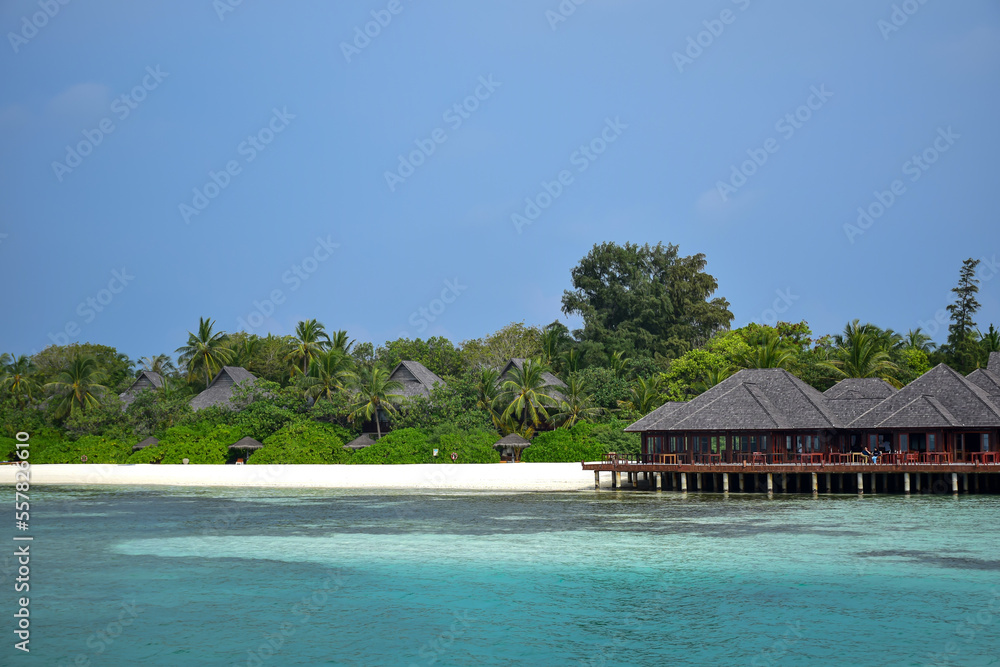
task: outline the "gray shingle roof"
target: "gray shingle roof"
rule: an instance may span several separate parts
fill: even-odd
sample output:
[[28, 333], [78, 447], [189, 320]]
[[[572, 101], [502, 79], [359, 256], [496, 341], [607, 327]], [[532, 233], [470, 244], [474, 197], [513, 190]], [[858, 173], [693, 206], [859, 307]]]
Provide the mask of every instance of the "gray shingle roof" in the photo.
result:
[[828, 405], [843, 423], [849, 423], [862, 414], [875, 406], [883, 400], [895, 393], [896, 389], [880, 378], [845, 378], [823, 393]]
[[[664, 410], [662, 416], [654, 421], [644, 418], [626, 430], [658, 431], [665, 430], [726, 430], [791, 429], [814, 430], [839, 427], [843, 423], [829, 407], [821, 393], [784, 369], [745, 369], [729, 377], [697, 397], [671, 410]], [[642, 428], [634, 428], [641, 423]]]
[[215, 377], [207, 388], [192, 399], [190, 403], [193, 410], [198, 410], [212, 406], [228, 407], [235, 386], [251, 384], [257, 379], [252, 373], [240, 367], [224, 366]]
[[892, 414], [878, 425], [883, 428], [903, 428], [926, 429], [959, 427], [963, 425], [933, 396], [922, 395], [915, 398]]
[[989, 371], [995, 375], [1000, 377], [1000, 352], [991, 352], [989, 357], [987, 369]]
[[157, 389], [162, 387], [164, 383], [163, 377], [159, 373], [143, 370], [137, 377], [135, 381], [123, 392], [118, 396], [125, 408], [132, 403], [140, 392], [149, 389]]
[[388, 379], [402, 383], [403, 387], [399, 393], [408, 398], [419, 396], [428, 397], [435, 383], [443, 386], [447, 385], [444, 380], [416, 361], [405, 360], [398, 363]]
[[987, 370], [981, 368], [974, 371], [967, 376], [967, 379], [981, 388], [989, 395], [994, 405], [1000, 407], [1000, 376]]
[[[973, 428], [994, 428], [1000, 426], [1000, 408], [994, 404], [985, 390], [944, 364], [940, 364], [858, 417], [850, 423], [850, 428], [904, 428], [911, 425], [902, 422], [902, 417], [896, 417], [905, 408], [903, 415], [914, 421], [914, 425], [921, 423], [933, 423], [941, 425], [951, 420], [951, 426]], [[923, 401], [915, 400], [925, 396], [930, 397], [936, 401]], [[938, 405], [946, 411], [947, 415], [941, 412]]]
[[132, 448], [133, 452], [141, 450], [147, 447], [154, 446], [158, 445], [159, 441], [157, 438], [150, 436], [136, 444]]
[[624, 429], [627, 432], [640, 432], [650, 430], [648, 427], [671, 414], [680, 406], [685, 404], [682, 402], [668, 402], [661, 406], [635, 422]]
[[343, 449], [347, 449], [360, 450], [375, 444], [375, 440], [368, 434], [363, 434], [343, 446]]

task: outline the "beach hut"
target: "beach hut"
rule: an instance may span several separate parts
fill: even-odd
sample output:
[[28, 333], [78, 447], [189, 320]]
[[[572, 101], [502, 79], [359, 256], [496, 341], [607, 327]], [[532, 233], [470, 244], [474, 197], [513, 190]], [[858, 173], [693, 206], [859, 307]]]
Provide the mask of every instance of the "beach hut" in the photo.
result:
[[151, 436], [134, 445], [132, 449], [133, 452], [139, 451], [148, 447], [158, 445], [159, 441], [157, 438]]
[[230, 403], [234, 390], [238, 386], [247, 386], [255, 382], [256, 377], [244, 368], [238, 367], [224, 366], [215, 377], [206, 389], [190, 400], [190, 405], [195, 411], [212, 406], [227, 408], [231, 407]]
[[364, 433], [358, 437], [343, 446], [343, 449], [358, 450], [363, 449], [375, 444], [375, 441], [370, 434]]
[[162, 388], [164, 384], [164, 379], [159, 373], [143, 370], [137, 377], [135, 381], [123, 392], [119, 396], [123, 409], [127, 408], [136, 398], [143, 391]]
[[420, 396], [428, 399], [435, 384], [445, 387], [445, 381], [417, 361], [403, 360], [398, 363], [390, 375], [389, 380], [401, 382], [402, 388], [399, 393], [408, 398]]
[[516, 462], [520, 460], [521, 452], [531, 444], [530, 441], [515, 433], [511, 433], [497, 441], [493, 446], [495, 449], [499, 450], [502, 460]]
[[251, 437], [247, 436], [242, 438], [235, 443], [231, 444], [228, 449], [232, 452], [244, 454], [242, 458], [237, 459], [237, 463], [241, 463], [255, 451], [262, 448], [263, 444]]

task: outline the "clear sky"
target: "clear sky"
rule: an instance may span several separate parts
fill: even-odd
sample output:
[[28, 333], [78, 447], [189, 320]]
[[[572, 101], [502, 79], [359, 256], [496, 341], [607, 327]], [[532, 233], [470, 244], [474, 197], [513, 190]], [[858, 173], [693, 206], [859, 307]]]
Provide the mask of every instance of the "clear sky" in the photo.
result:
[[204, 315], [224, 329], [290, 334], [299, 319], [314, 318], [361, 341], [444, 335], [459, 343], [516, 321], [544, 325], [558, 318], [571, 270], [596, 242], [675, 243], [683, 254], [704, 253], [739, 326], [751, 321], [808, 320], [816, 334], [837, 332], [853, 317], [902, 331], [922, 325], [940, 342], [947, 332], [934, 316], [950, 302], [963, 258], [982, 258], [979, 326], [1000, 322], [1000, 245], [996, 201], [1000, 147], [1000, 6], [993, 0], [936, 0], [819, 2], [731, 0], [679, 3], [648, 0], [265, 2], [258, 0], [106, 1], [7, 0], [0, 13], [0, 264], [3, 268], [0, 350], [29, 354], [53, 342], [88, 341], [112, 345], [133, 357], [174, 351]]

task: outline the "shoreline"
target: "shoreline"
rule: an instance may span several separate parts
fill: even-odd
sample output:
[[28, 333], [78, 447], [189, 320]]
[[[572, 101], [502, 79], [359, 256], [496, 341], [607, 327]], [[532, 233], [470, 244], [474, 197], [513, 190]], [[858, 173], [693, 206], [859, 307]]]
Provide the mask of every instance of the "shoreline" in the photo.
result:
[[[423, 490], [440, 489], [476, 491], [570, 491], [595, 489], [592, 472], [583, 470], [579, 462], [566, 463], [358, 465], [175, 465], [153, 464], [42, 464], [31, 466], [30, 484], [37, 485], [153, 486], [200, 487], [299, 488]], [[0, 484], [13, 485], [17, 466], [0, 466]]]

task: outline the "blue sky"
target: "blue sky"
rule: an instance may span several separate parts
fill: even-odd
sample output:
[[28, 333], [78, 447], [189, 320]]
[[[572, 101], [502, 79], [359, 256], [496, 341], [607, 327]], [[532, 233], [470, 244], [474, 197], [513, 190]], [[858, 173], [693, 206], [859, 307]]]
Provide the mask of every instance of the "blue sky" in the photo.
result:
[[291, 333], [297, 320], [313, 317], [362, 341], [443, 335], [456, 342], [484, 335], [514, 320], [543, 326], [557, 318], [571, 270], [596, 242], [675, 243], [683, 254], [704, 253], [739, 326], [751, 321], [808, 320], [817, 334], [838, 332], [853, 317], [903, 331], [922, 325], [944, 341], [947, 321], [936, 322], [965, 257], [982, 258], [979, 326], [1000, 322], [1000, 239], [996, 219], [1000, 50], [1000, 5], [985, 0], [815, 3], [728, 0], [680, 4], [640, 0], [426, 2], [400, 1], [263, 3], [252, 0], [68, 3], [16, 0], [0, 9], [0, 261], [4, 268], [0, 349], [25, 354], [55, 342], [100, 342], [137, 357], [176, 349], [204, 315], [226, 330]]

